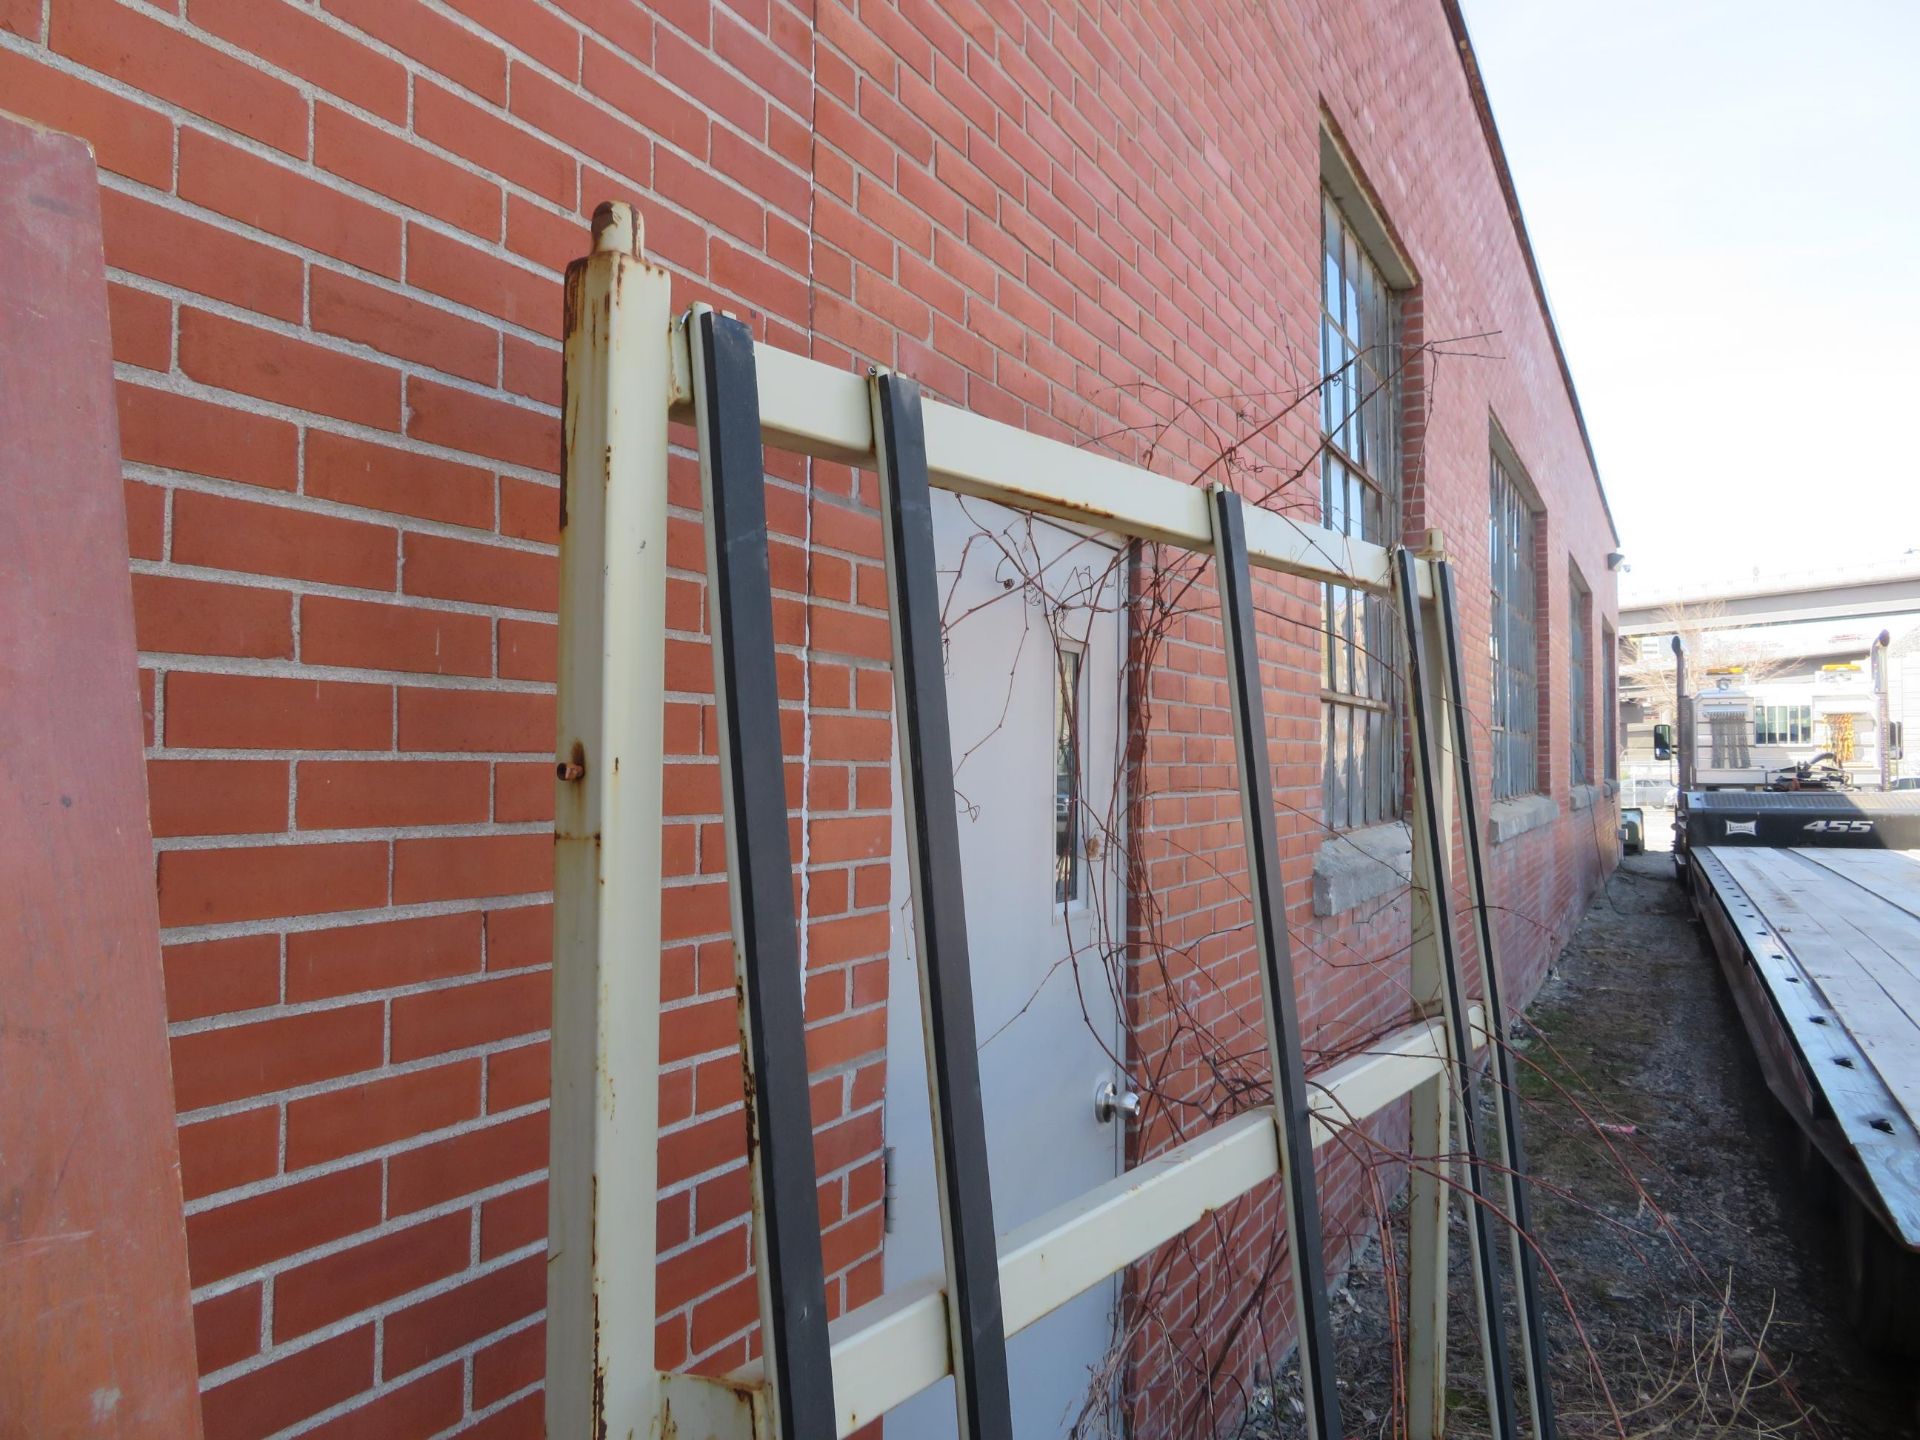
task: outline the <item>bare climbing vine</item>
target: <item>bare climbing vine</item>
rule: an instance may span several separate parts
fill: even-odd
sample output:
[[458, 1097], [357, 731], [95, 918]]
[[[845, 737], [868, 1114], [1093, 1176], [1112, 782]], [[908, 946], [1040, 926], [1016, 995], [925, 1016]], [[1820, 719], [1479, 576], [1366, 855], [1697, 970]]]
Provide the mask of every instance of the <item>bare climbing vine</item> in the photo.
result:
[[[1066, 955], [1035, 980], [1023, 1004], [980, 1038], [986, 1048], [1051, 985], [1072, 984], [1085, 1025], [1144, 1099], [1128, 1158], [1134, 1164], [1272, 1099], [1257, 992], [1229, 961], [1250, 949], [1247, 897], [1237, 843], [1237, 788], [1196, 784], [1194, 792], [1227, 801], [1227, 843], [1190, 845], [1186, 833], [1211, 828], [1156, 821], [1153, 774], [1176, 769], [1163, 750], [1210, 734], [1195, 714], [1172, 724], [1164, 678], [1188, 676], [1186, 642], [1217, 623], [1211, 561], [1184, 549], [1104, 536], [1072, 524], [961, 499], [966, 532], [948, 579], [942, 622], [949, 639], [981, 612], [1015, 606], [1022, 616], [999, 720], [981, 735], [956, 735], [955, 787], [964, 816], [984, 805], [971, 761], [1007, 720], [1012, 674], [1031, 647], [1050, 653], [1056, 673], [1117, 613], [1125, 616], [1126, 654], [1111, 701], [1118, 716], [1108, 789], [1071, 797], [1090, 902], [1065, 913]], [[1286, 1403], [1286, 1382], [1269, 1369], [1291, 1327], [1285, 1226], [1275, 1187], [1265, 1187], [1217, 1211], [1131, 1268], [1106, 1359], [1091, 1376], [1072, 1434], [1090, 1440], [1135, 1433], [1147, 1397], [1129, 1388], [1159, 1384], [1156, 1434], [1196, 1438], [1233, 1433]], [[1321, 396], [1339, 371], [1278, 392], [1185, 398], [1141, 381], [1120, 396], [1137, 419], [1097, 433], [1086, 443], [1201, 484], [1221, 483], [1270, 513], [1318, 524], [1324, 438], [1292, 465], [1276, 460], [1300, 432], [1320, 433]], [[1396, 1202], [1412, 1173], [1433, 1174], [1471, 1206], [1455, 1155], [1412, 1154], [1404, 1106], [1369, 1117], [1327, 1116], [1332, 1138], [1320, 1168], [1340, 1172], [1358, 1198], [1343, 1230], [1328, 1230], [1328, 1261], [1336, 1267], [1369, 1242], [1379, 1247], [1389, 1317], [1388, 1404], [1378, 1415], [1348, 1417], [1350, 1435], [1409, 1436], [1405, 1277], [1395, 1242]], [[1360, 971], [1370, 999], [1353, 1018], [1323, 1017], [1303, 1047], [1310, 1074], [1370, 1051], [1417, 1012], [1408, 961], [1425, 898], [1410, 881], [1339, 926], [1289, 927], [1302, 970]], [[1529, 1234], [1548, 1290], [1562, 1308], [1557, 1383], [1593, 1399], [1562, 1434], [1644, 1436], [1646, 1380], [1633, 1379], [1621, 1400], [1618, 1358], [1598, 1355], [1549, 1253]], [[1743, 1335], [1752, 1360], [1736, 1372], [1704, 1327], [1640, 1368], [1667, 1385], [1683, 1370], [1725, 1380], [1699, 1388], [1704, 1409], [1738, 1417], [1750, 1392], [1792, 1387], [1765, 1349], [1767, 1323], [1748, 1325], [1735, 1311], [1730, 1289], [1693, 1262], [1716, 1298], [1712, 1335]], [[1445, 364], [1498, 359], [1493, 332], [1396, 347], [1379, 385], [1417, 379], [1430, 402]], [[1530, 1054], [1538, 1034], [1524, 1048], [1502, 1035], [1519, 1073], [1544, 1083], [1582, 1115], [1667, 1239], [1691, 1260], [1684, 1238], [1648, 1195], [1608, 1125]], [[1327, 610], [1292, 582], [1255, 587], [1264, 633], [1289, 639], [1302, 655], [1323, 653]], [[1197, 874], [1217, 924], [1164, 913], [1156, 866]], [[1351, 844], [1319, 811], [1296, 805], [1283, 781], [1270, 798], [1278, 813], [1322, 843]], [[1500, 917], [1555, 953], [1568, 934], [1522, 908], [1500, 907]], [[1602, 875], [1610, 852], [1596, 806], [1589, 864]], [[1551, 1176], [1533, 1176], [1534, 1187], [1578, 1208], [1583, 1197]], [[1126, 1020], [1122, 1054], [1096, 1016], [1116, 1012]], [[1067, 737], [1078, 754], [1085, 724], [1076, 687]], [[1403, 473], [1409, 492], [1420, 487], [1424, 454], [1416, 450]], [[1369, 657], [1405, 685], [1397, 649]], [[959, 581], [991, 574], [984, 600]], [[1462, 893], [1453, 906], [1466, 929], [1474, 921]], [[1462, 696], [1476, 730], [1486, 722]], [[1455, 1316], [1473, 1308], [1456, 1295]]]

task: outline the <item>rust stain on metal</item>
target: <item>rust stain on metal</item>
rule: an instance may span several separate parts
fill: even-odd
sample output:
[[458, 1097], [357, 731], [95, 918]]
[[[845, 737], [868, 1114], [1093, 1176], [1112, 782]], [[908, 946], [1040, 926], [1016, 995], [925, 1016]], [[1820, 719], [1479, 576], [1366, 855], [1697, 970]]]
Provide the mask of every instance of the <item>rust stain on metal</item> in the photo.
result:
[[586, 758], [583, 742], [576, 739], [571, 747], [570, 758], [557, 764], [556, 773], [559, 779], [566, 782], [577, 782], [585, 776]]

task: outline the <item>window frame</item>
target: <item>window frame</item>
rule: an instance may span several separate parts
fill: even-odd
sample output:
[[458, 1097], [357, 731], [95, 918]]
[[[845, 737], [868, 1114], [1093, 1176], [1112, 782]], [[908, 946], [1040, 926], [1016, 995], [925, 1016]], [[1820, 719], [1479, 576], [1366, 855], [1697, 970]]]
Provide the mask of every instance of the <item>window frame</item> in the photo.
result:
[[1604, 708], [1602, 718], [1605, 740], [1602, 776], [1606, 782], [1617, 782], [1619, 778], [1619, 713], [1620, 705], [1618, 684], [1620, 649], [1618, 634], [1614, 627], [1603, 620], [1601, 624], [1601, 652], [1605, 657], [1604, 681], [1605, 685]]
[[1489, 508], [1488, 512], [1490, 716], [1492, 798], [1495, 802], [1543, 793], [1540, 734], [1542, 668], [1538, 653], [1543, 621], [1549, 621], [1539, 554], [1546, 513], [1526, 471], [1496, 421], [1489, 446]]
[[[1323, 182], [1319, 192], [1320, 497], [1322, 522], [1337, 533], [1388, 545], [1399, 538], [1403, 484], [1402, 439], [1404, 396], [1398, 377], [1403, 296], [1411, 277], [1337, 150], [1323, 145]], [[1336, 833], [1399, 820], [1405, 809], [1403, 698], [1396, 632], [1386, 600], [1345, 586], [1322, 586], [1320, 668], [1323, 822]]]
[[1812, 705], [1757, 703], [1754, 710], [1754, 744], [1776, 746], [1814, 745], [1814, 718]]
[[1578, 787], [1595, 784], [1593, 757], [1594, 730], [1592, 716], [1594, 693], [1592, 656], [1592, 594], [1576, 566], [1570, 562], [1568, 598], [1569, 669], [1568, 744], [1569, 786]]

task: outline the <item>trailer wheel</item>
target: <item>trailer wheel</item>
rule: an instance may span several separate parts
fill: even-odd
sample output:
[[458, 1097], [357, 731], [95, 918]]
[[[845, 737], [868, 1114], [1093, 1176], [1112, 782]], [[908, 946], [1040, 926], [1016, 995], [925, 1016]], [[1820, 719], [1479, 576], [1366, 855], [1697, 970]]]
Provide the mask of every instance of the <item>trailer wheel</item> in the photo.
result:
[[1916, 1303], [1914, 1284], [1920, 1270], [1913, 1255], [1888, 1236], [1876, 1218], [1850, 1193], [1844, 1204], [1843, 1231], [1849, 1321], [1866, 1347], [1886, 1354], [1920, 1356], [1920, 1303]]

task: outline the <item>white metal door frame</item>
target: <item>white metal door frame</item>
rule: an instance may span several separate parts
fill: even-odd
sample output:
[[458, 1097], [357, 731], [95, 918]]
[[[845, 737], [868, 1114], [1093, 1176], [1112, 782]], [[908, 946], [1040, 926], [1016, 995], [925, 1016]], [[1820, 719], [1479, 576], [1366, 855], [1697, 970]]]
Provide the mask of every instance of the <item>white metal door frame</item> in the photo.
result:
[[[653, 1355], [659, 1004], [661, 789], [668, 418], [690, 419], [694, 385], [686, 320], [671, 319], [669, 276], [641, 259], [638, 220], [628, 206], [603, 205], [595, 217], [595, 252], [568, 268], [563, 489], [547, 1408], [549, 1434], [692, 1440], [772, 1440], [781, 1427], [762, 1362], [720, 1379], [657, 1371]], [[971, 1283], [997, 1291], [997, 1332], [1011, 1336], [1256, 1185], [1282, 1177], [1296, 1200], [1311, 1177], [1310, 1146], [1411, 1092], [1428, 1176], [1446, 1164], [1460, 1032], [1481, 1043], [1477, 1010], [1440, 1019], [1421, 1009], [1404, 1029], [1281, 1095], [1003, 1237], [970, 1267]], [[927, 480], [935, 486], [1139, 538], [1304, 578], [1383, 592], [1391, 585], [1389, 550], [1269, 511], [1235, 507], [1239, 533], [1225, 541], [1211, 492], [928, 400], [918, 405]], [[950, 1373], [963, 1309], [938, 1279], [879, 1297], [828, 1327], [834, 1434], [844, 1436]], [[876, 468], [882, 383], [755, 343], [761, 439], [766, 446]], [[1446, 1188], [1415, 1173], [1414, 1433], [1437, 1436], [1444, 1424]], [[1456, 965], [1451, 935], [1431, 925], [1415, 944], [1415, 987]], [[1435, 856], [1415, 825], [1416, 876], [1444, 884], [1449, 843]], [[1416, 794], [1417, 808], [1437, 803], [1452, 835], [1445, 778]], [[1419, 561], [1406, 571], [1423, 599], [1434, 594], [1431, 566]], [[1447, 689], [1442, 675], [1421, 674], [1438, 711]], [[764, 1305], [763, 1332], [779, 1345], [783, 1330]], [[1270, 1014], [1294, 1000], [1269, 988]], [[1242, 735], [1243, 762], [1265, 734]]]

